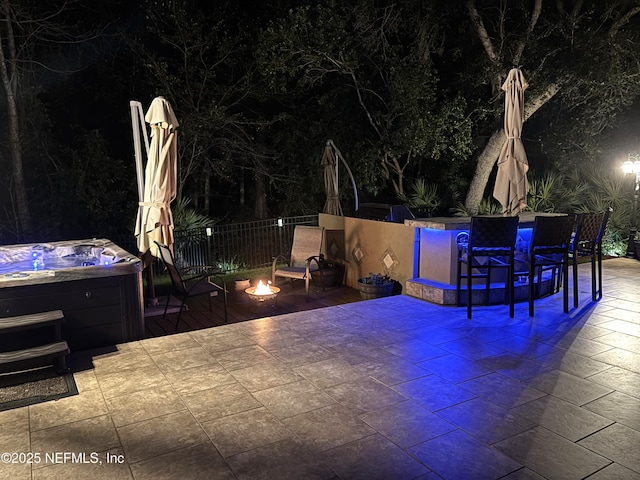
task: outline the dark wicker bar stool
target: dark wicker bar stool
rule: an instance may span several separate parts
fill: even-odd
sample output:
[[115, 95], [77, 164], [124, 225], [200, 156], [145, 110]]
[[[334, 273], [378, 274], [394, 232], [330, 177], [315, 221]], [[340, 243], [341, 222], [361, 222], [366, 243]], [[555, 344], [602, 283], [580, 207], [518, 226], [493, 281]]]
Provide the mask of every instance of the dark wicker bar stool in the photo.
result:
[[610, 208], [603, 212], [578, 214], [576, 228], [569, 251], [569, 257], [572, 261], [573, 279], [573, 287], [574, 307], [578, 308], [578, 261], [580, 257], [590, 257], [591, 269], [592, 291], [592, 300], [596, 301], [602, 298], [602, 243], [611, 210]]
[[552, 292], [557, 291], [563, 286], [563, 312], [568, 313], [568, 285], [562, 286], [563, 280], [566, 284], [568, 277], [568, 256], [575, 220], [574, 216], [536, 216], [529, 249], [529, 266], [528, 270], [529, 298], [529, 316], [534, 317], [534, 299], [540, 297], [540, 288], [544, 271], [551, 271], [552, 277]]
[[[472, 280], [478, 278], [485, 278], [486, 301], [488, 305], [490, 297], [491, 272], [496, 269], [507, 269], [507, 276], [505, 283], [505, 302], [509, 304], [510, 317], [514, 317], [514, 289], [513, 285], [514, 263], [514, 253], [519, 217], [479, 217], [471, 217], [471, 223], [468, 244], [458, 244], [456, 291], [457, 306], [460, 306], [462, 277], [466, 278], [467, 300], [467, 318], [471, 320], [472, 312]], [[462, 264], [466, 264], [466, 273], [462, 272]]]

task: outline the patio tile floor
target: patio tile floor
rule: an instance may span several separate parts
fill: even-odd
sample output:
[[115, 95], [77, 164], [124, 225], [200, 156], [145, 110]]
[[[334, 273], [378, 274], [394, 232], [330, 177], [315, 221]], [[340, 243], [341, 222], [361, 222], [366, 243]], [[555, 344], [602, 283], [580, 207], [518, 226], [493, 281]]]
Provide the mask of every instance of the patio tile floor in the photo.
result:
[[[563, 314], [561, 294], [537, 301], [535, 318], [529, 318], [526, 303], [516, 304], [516, 317], [510, 320], [506, 305], [474, 308], [473, 320], [467, 320], [465, 308], [436, 306], [404, 295], [272, 316], [142, 340], [100, 351], [84, 352], [70, 359], [80, 395], [0, 413], [0, 451], [41, 453], [41, 462], [32, 465], [0, 463], [0, 478], [25, 479], [83, 478], [102, 479], [414, 479], [640, 479], [640, 296], [638, 286], [640, 262], [623, 258], [604, 261], [604, 299], [590, 302], [590, 265], [580, 265], [580, 307]], [[45, 462], [45, 453], [68, 452], [75, 458]]]

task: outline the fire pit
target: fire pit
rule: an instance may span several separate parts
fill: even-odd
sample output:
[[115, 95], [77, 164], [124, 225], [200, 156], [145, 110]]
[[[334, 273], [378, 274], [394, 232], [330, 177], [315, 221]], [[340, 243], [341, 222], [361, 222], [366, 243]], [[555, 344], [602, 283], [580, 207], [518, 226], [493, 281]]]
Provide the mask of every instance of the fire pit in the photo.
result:
[[271, 286], [269, 281], [266, 285], [260, 280], [257, 286], [245, 289], [245, 293], [249, 296], [250, 300], [254, 302], [258, 305], [273, 304], [277, 301], [277, 297], [280, 291], [280, 288], [273, 286]]

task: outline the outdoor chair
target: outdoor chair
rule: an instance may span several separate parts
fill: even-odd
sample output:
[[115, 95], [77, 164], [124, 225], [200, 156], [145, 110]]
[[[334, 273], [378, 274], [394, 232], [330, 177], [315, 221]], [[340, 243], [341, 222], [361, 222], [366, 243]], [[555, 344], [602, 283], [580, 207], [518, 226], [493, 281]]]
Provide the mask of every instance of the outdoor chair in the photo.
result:
[[528, 290], [529, 316], [534, 317], [534, 300], [540, 296], [542, 282], [544, 272], [551, 272], [551, 286], [550, 293], [558, 292], [561, 287], [563, 291], [563, 311], [568, 314], [568, 285], [561, 285], [568, 282], [568, 256], [575, 219], [573, 216], [536, 216], [529, 246], [528, 270], [526, 273], [528, 277]]
[[[173, 253], [167, 245], [162, 244], [155, 242], [158, 247], [162, 260], [170, 276], [172, 284], [172, 293], [181, 299], [181, 304], [175, 326], [175, 330], [177, 331], [182, 312], [184, 308], [186, 300], [191, 297], [207, 294], [209, 303], [209, 311], [211, 311], [211, 296], [217, 296], [222, 293], [224, 305], [224, 316], [225, 324], [227, 321], [227, 296], [226, 281], [219, 275], [224, 272], [212, 270], [214, 267], [204, 266], [192, 266], [179, 268], [175, 265]], [[171, 296], [168, 294], [163, 317], [166, 316]], [[215, 277], [221, 282], [222, 286], [210, 281], [210, 277]]]
[[574, 307], [578, 308], [578, 261], [580, 258], [589, 257], [591, 265], [592, 300], [596, 301], [602, 298], [602, 243], [611, 210], [607, 209], [606, 211], [595, 213], [586, 213], [578, 215], [576, 228], [569, 251], [569, 257], [572, 261], [573, 279], [573, 287]]
[[[462, 278], [466, 278], [467, 301], [467, 318], [472, 319], [472, 290], [473, 280], [479, 278], [485, 279], [485, 304], [489, 304], [492, 271], [499, 269], [506, 269], [505, 290], [505, 303], [509, 304], [510, 317], [514, 317], [514, 287], [513, 283], [514, 261], [514, 254], [519, 218], [515, 217], [472, 217], [467, 245], [461, 242], [458, 246], [456, 290], [457, 307], [461, 305], [461, 284]], [[466, 272], [462, 271], [462, 264], [466, 265]]]
[[279, 263], [287, 262], [287, 258], [281, 255], [274, 257], [272, 265], [272, 282], [275, 286], [276, 277], [290, 278], [292, 283], [297, 279], [305, 281], [305, 289], [307, 300], [309, 296], [309, 288], [311, 272], [319, 269], [318, 261], [321, 250], [324, 227], [304, 226], [296, 225], [294, 231], [293, 242], [290, 257], [287, 266], [277, 268]]

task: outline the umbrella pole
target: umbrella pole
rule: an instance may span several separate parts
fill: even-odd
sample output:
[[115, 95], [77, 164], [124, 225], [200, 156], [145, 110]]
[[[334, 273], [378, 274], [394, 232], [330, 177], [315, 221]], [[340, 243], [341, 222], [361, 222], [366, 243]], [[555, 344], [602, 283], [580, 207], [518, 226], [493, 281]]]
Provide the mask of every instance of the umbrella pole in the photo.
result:
[[146, 290], [146, 299], [147, 306], [157, 306], [159, 303], [158, 299], [155, 294], [154, 275], [154, 266], [152, 262], [145, 270], [147, 287]]
[[351, 171], [346, 161], [339, 150], [331, 139], [327, 140], [327, 145], [331, 145], [334, 150], [336, 157], [340, 159], [344, 165], [351, 180], [352, 185], [354, 194], [355, 211], [359, 210], [359, 204], [358, 193], [355, 181]]
[[155, 257], [151, 254], [150, 249], [142, 255], [143, 273], [146, 283], [146, 289], [145, 293], [146, 303], [147, 306], [155, 306], [159, 304], [158, 299], [155, 294], [154, 275], [154, 270]]
[[[144, 144], [147, 157], [148, 157], [150, 148], [148, 136], [141, 103], [137, 101], [130, 101], [130, 109], [132, 125], [132, 131], [134, 143], [134, 152], [139, 199], [139, 203], [144, 201], [144, 170], [142, 158], [142, 139], [144, 139]], [[146, 258], [148, 251], [142, 255], [143, 265], [148, 264], [143, 271], [146, 281], [146, 306], [155, 306], [159, 304], [158, 300], [155, 293], [154, 277], [153, 258]], [[144, 227], [140, 223], [136, 227], [136, 231], [140, 230]], [[141, 222], [140, 213], [136, 219]], [[139, 214], [142, 208], [139, 206]], [[143, 135], [141, 136], [141, 130]]]
[[142, 160], [142, 149], [140, 130], [142, 129], [144, 137], [146, 151], [147, 157], [149, 152], [149, 143], [145, 125], [144, 122], [144, 115], [142, 112], [142, 103], [135, 101], [130, 101], [130, 105], [132, 125], [132, 129], [134, 144], [134, 155], [136, 163], [136, 170], [139, 198], [140, 202], [144, 201], [144, 170]]

